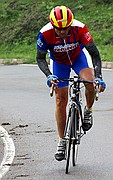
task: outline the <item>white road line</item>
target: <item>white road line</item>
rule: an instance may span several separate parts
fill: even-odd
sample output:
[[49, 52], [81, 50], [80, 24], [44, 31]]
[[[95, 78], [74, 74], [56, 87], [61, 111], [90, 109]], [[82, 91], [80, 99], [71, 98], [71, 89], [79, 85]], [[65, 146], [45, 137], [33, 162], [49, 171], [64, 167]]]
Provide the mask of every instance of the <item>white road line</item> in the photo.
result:
[[30, 66], [34, 66], [38, 67], [38, 65], [36, 64], [18, 64], [18, 66], [25, 66], [29, 67]]
[[11, 164], [12, 164], [15, 154], [15, 148], [14, 143], [12, 139], [6, 130], [1, 126], [0, 127], [0, 138], [2, 139], [4, 147], [4, 152], [3, 159], [0, 165], [0, 179], [6, 174], [9, 169]]

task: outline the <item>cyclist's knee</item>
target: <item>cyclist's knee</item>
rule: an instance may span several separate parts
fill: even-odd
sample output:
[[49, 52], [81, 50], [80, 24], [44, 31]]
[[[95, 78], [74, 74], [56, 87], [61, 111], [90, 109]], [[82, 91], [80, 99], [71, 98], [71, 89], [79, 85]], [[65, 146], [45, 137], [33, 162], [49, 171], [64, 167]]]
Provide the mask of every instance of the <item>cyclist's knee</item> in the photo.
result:
[[91, 68], [85, 68], [81, 70], [80, 73], [80, 77], [84, 80], [93, 81], [95, 77], [94, 74], [94, 70]]
[[67, 104], [67, 97], [61, 96], [57, 96], [56, 99], [56, 103], [57, 107], [63, 108], [64, 107], [65, 108]]

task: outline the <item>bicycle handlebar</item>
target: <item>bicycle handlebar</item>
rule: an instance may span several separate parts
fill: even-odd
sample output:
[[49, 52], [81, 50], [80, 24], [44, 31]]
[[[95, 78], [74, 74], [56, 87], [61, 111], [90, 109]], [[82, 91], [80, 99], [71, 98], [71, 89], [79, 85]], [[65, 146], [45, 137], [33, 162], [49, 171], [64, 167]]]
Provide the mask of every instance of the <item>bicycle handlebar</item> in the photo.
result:
[[[70, 78], [64, 79], [57, 79], [58, 81], [63, 82], [67, 81], [70, 82], [75, 82], [84, 83], [88, 83], [93, 84], [95, 82], [92, 81], [84, 80], [79, 77], [79, 76], [75, 76]], [[95, 81], [96, 84], [95, 89], [96, 93], [95, 100], [98, 101], [99, 93], [98, 89], [99, 85], [97, 81], [96, 83]], [[50, 90], [50, 96], [52, 97], [54, 92], [54, 88], [55, 86], [53, 83]]]
[[54, 89], [55, 85], [53, 83], [50, 89], [50, 95], [52, 98], [54, 91]]

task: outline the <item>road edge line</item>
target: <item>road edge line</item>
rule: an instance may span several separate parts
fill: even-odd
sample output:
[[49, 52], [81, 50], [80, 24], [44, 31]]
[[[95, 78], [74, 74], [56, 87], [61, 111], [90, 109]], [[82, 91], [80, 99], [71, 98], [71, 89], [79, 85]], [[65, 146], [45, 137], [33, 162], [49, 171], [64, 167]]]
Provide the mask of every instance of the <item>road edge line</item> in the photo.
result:
[[5, 129], [0, 125], [0, 138], [2, 139], [4, 147], [4, 152], [3, 159], [0, 165], [0, 179], [7, 173], [13, 161], [15, 154], [15, 146], [13, 140]]

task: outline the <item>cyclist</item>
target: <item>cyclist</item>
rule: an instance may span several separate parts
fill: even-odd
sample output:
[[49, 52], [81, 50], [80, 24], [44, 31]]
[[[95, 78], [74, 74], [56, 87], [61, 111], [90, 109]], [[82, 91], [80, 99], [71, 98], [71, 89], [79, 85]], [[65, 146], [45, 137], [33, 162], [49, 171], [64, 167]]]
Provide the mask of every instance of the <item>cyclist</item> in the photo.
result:
[[[66, 143], [64, 139], [63, 139], [66, 120], [66, 108], [68, 100], [68, 82], [59, 82], [57, 78], [69, 78], [71, 70], [72, 68], [78, 76], [79, 75], [82, 79], [92, 81], [99, 81], [99, 91], [102, 92], [105, 90], [106, 86], [105, 82], [102, 79], [101, 63], [101, 59], [97, 48], [89, 31], [85, 24], [73, 18], [73, 13], [68, 7], [64, 6], [57, 6], [51, 10], [49, 18], [50, 22], [43, 27], [38, 34], [37, 39], [37, 57], [36, 57], [38, 65], [42, 72], [46, 75], [47, 79], [47, 84], [50, 88], [53, 83], [57, 87], [55, 88], [56, 100], [56, 113], [55, 111], [57, 126], [58, 130], [59, 140], [57, 148], [55, 155], [56, 160], [60, 161], [65, 158], [65, 151]], [[93, 84], [85, 84], [86, 105], [84, 109], [84, 121], [82, 125], [83, 131], [87, 131], [91, 128], [93, 124], [92, 107], [94, 102], [95, 96], [95, 90]], [[52, 60], [52, 70], [50, 70], [46, 61], [46, 53], [48, 53], [48, 49], [50, 53], [50, 57]]]

